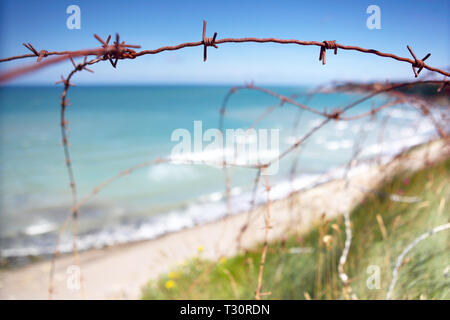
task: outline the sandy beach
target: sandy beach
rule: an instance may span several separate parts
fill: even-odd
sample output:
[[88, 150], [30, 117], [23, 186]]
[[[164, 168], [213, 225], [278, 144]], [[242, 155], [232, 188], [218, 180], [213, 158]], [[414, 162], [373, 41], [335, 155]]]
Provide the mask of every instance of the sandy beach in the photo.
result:
[[[264, 239], [264, 222], [263, 215], [266, 207], [262, 206], [249, 213], [245, 212], [229, 216], [221, 220], [187, 229], [152, 240], [142, 242], [87, 251], [80, 253], [80, 262], [82, 270], [85, 299], [139, 299], [142, 286], [148, 281], [182, 263], [187, 259], [196, 255], [211, 259], [233, 255], [237, 250], [237, 238], [243, 225], [245, 225], [250, 213], [251, 223], [242, 238], [241, 246], [248, 249]], [[384, 180], [402, 170], [417, 170], [424, 166], [426, 162], [434, 162], [449, 156], [449, 146], [441, 140], [416, 148], [401, 158], [396, 159], [387, 165], [372, 165], [368, 169], [352, 173], [349, 177], [347, 188], [345, 179], [334, 180], [305, 191], [293, 193], [287, 198], [271, 203], [271, 222], [270, 239], [277, 238], [289, 231], [305, 232], [324, 215], [330, 219], [351, 209], [363, 199], [367, 191], [375, 188]], [[47, 299], [50, 264], [48, 260], [31, 264], [17, 269], [0, 271], [0, 299]], [[82, 290], [71, 290], [67, 289], [68, 267], [74, 264], [72, 255], [65, 255], [56, 260], [54, 299], [83, 299]], [[201, 253], [198, 249], [199, 245], [204, 249]]]

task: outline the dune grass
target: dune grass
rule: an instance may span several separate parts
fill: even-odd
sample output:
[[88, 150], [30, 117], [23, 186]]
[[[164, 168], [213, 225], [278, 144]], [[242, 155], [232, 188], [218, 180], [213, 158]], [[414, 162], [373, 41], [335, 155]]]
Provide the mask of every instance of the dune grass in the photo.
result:
[[[345, 242], [345, 227], [342, 217], [331, 221], [324, 219], [305, 235], [291, 234], [280, 240], [270, 243], [265, 265], [262, 292], [271, 292], [263, 299], [343, 299], [351, 297], [361, 299], [385, 299], [392, 276], [392, 270], [398, 256], [405, 247], [418, 236], [434, 227], [448, 222], [450, 215], [450, 158], [443, 162], [413, 173], [404, 172], [385, 184], [376, 192], [370, 193], [351, 213], [353, 238], [345, 270], [350, 278], [351, 295], [345, 294], [337, 272], [338, 262]], [[157, 280], [149, 282], [143, 289], [142, 299], [254, 299], [261, 250], [260, 246], [250, 251], [216, 261], [203, 260], [200, 251], [197, 256]], [[399, 278], [393, 294], [393, 299], [450, 299], [450, 231], [443, 231], [424, 240], [408, 254], [399, 272]], [[420, 197], [420, 201], [413, 203], [396, 202], [389, 199], [389, 194]], [[379, 270], [379, 288], [377, 288], [377, 274]]]

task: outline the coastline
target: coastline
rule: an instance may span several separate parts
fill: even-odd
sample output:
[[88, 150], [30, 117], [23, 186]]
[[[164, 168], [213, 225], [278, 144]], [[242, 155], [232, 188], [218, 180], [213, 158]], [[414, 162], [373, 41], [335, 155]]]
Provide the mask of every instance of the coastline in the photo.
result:
[[[187, 259], [200, 254], [205, 258], [212, 259], [233, 255], [237, 251], [236, 238], [248, 218], [248, 212], [243, 212], [222, 219], [164, 235], [156, 239], [81, 252], [79, 257], [83, 275], [86, 298], [93, 299], [136, 299], [140, 297], [141, 287], [149, 280], [157, 277]], [[318, 221], [324, 213], [327, 218], [331, 218], [350, 210], [364, 198], [366, 191], [376, 188], [383, 180], [402, 170], [416, 170], [424, 166], [424, 158], [433, 163], [448, 155], [448, 147], [442, 139], [415, 148], [400, 158], [395, 159], [387, 165], [374, 165], [363, 171], [349, 176], [350, 188], [345, 187], [346, 181], [342, 179], [333, 180], [304, 191], [296, 192], [286, 198], [274, 201], [271, 205], [272, 217], [270, 235], [270, 239], [278, 238], [285, 233], [287, 229], [301, 233], [307, 230]], [[0, 299], [46, 299], [50, 266], [50, 261], [41, 261], [17, 269], [0, 271]], [[81, 291], [69, 291], [66, 285], [67, 277], [66, 268], [74, 263], [71, 254], [57, 258], [54, 283], [55, 287], [54, 299], [82, 299]], [[252, 221], [242, 239], [242, 247], [250, 248], [264, 239], [264, 226], [263, 215], [266, 207], [262, 205], [251, 212]], [[199, 245], [205, 250], [200, 253], [196, 250]]]

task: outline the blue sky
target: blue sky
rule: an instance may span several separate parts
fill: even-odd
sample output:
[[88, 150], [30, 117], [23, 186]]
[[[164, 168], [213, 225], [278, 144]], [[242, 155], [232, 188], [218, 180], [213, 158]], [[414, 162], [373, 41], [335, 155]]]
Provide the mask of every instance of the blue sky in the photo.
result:
[[[294, 38], [304, 40], [336, 40], [341, 44], [357, 45], [389, 52], [404, 56], [409, 56], [406, 45], [410, 45], [420, 58], [430, 51], [432, 56], [426, 61], [431, 65], [444, 68], [450, 66], [449, 51], [449, 0], [409, 1], [344, 1], [246, 1], [242, 0], [212, 1], [124, 1], [76, 0], [2, 1], [0, 5], [1, 40], [0, 57], [25, 53], [22, 42], [31, 42], [37, 49], [58, 50], [72, 50], [95, 47], [99, 44], [92, 36], [95, 32], [105, 38], [107, 34], [119, 33], [122, 39], [147, 49], [189, 41], [201, 41], [202, 19], [208, 20], [208, 36], [218, 31], [218, 38], [229, 37], [265, 37]], [[202, 47], [190, 48], [143, 57], [129, 61], [120, 61], [116, 70], [107, 63], [102, 63], [93, 67], [95, 74], [81, 73], [74, 78], [75, 84], [145, 84], [149, 83], [182, 84], [186, 83], [223, 84], [240, 83], [251, 81], [261, 84], [316, 84], [334, 80], [358, 80], [413, 79], [410, 65], [370, 55], [347, 51], [340, 51], [337, 56], [327, 53], [327, 65], [323, 66], [318, 60], [319, 48], [271, 44], [223, 44], [218, 49], [210, 48], [207, 63], [202, 62]], [[15, 80], [12, 84], [50, 84], [70, 71], [70, 64], [63, 63]], [[69, 30], [66, 26], [66, 7], [75, 3], [81, 7], [81, 30]], [[366, 27], [367, 7], [373, 3], [381, 8], [381, 30], [370, 30]], [[32, 60], [22, 61], [0, 65], [1, 71]]]

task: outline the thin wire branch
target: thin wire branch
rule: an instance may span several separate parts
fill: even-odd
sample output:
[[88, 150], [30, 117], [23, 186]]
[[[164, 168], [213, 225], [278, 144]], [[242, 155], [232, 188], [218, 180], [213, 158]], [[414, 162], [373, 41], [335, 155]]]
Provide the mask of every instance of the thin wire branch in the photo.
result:
[[257, 286], [255, 294], [255, 299], [260, 300], [262, 295], [267, 295], [270, 293], [261, 293], [262, 281], [267, 251], [268, 245], [268, 240], [269, 234], [271, 227], [271, 213], [270, 186], [268, 178], [264, 171], [265, 169], [263, 167], [262, 172], [265, 178], [266, 189], [267, 201], [266, 207], [267, 209], [266, 213], [264, 217], [265, 227], [264, 242], [262, 251], [261, 256], [260, 265], [257, 283]]
[[[344, 216], [345, 232], [346, 237], [344, 244], [344, 248], [339, 259], [338, 270], [339, 277], [344, 286], [344, 294], [350, 298], [352, 291], [351, 286], [350, 288], [349, 278], [344, 268], [346, 264], [352, 241], [352, 227], [350, 214], [350, 210], [346, 210], [343, 215]], [[345, 173], [344, 172], [345, 188], [348, 190], [350, 183], [349, 175], [352, 168], [357, 164], [358, 158], [362, 150], [362, 142], [366, 137], [367, 132], [363, 131], [363, 135], [359, 134], [359, 139], [354, 145], [353, 155], [348, 163]]]
[[[67, 128], [68, 122], [65, 116], [67, 107], [70, 105], [67, 99], [67, 94], [70, 86], [73, 86], [71, 79], [75, 73], [84, 70], [94, 72], [86, 67], [89, 65], [95, 64], [101, 60], [95, 59], [87, 61], [87, 57], [85, 57], [83, 63], [77, 64], [71, 59], [74, 68], [68, 75], [67, 80], [61, 75], [61, 80], [56, 83], [63, 83], [64, 87], [61, 99], [61, 104], [60, 123], [63, 148], [66, 166], [69, 177], [70, 186], [71, 190], [73, 207], [77, 207], [77, 191], [75, 179], [72, 166], [68, 139]], [[68, 218], [72, 217], [73, 223], [73, 243], [74, 261], [76, 265], [80, 265], [79, 260], [77, 239], [78, 227], [78, 210], [72, 210]], [[55, 268], [56, 258], [58, 254], [58, 245], [61, 233], [57, 237], [58, 242], [57, 242], [54, 254], [52, 256], [51, 264], [49, 285], [48, 289], [49, 299], [52, 299], [53, 289], [53, 276]], [[81, 291], [84, 298], [85, 293], [82, 278], [80, 277]], [[67, 226], [65, 222], [63, 226]]]
[[450, 229], [450, 222], [436, 227], [425, 233], [419, 236], [410, 243], [401, 253], [398, 257], [395, 265], [393, 271], [392, 279], [385, 299], [389, 300], [391, 299], [396, 283], [398, 280], [398, 276], [399, 270], [403, 264], [404, 259], [407, 254], [418, 244], [422, 241], [435, 234], [445, 230]]

